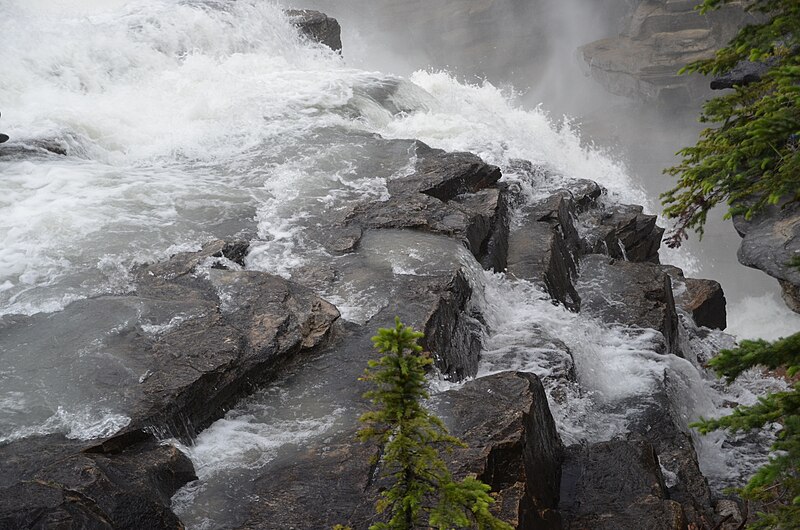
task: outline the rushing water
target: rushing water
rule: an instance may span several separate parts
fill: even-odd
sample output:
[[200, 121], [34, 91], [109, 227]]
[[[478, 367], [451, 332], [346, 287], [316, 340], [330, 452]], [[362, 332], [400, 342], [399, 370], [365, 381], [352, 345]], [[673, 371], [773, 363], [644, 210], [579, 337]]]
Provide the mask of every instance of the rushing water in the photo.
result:
[[[568, 178], [591, 178], [609, 189], [609, 200], [651, 206], [642, 187], [621, 162], [586, 144], [568, 120], [555, 121], [540, 108], [521, 109], [510, 94], [489, 84], [466, 85], [445, 72], [418, 71], [408, 78], [356, 69], [326, 47], [301, 39], [276, 4], [266, 1], [84, 1], [61, 2], [0, 0], [0, 46], [2, 130], [13, 139], [2, 148], [21, 154], [0, 157], [0, 315], [57, 315], [68, 303], [102, 293], [124, 293], [133, 289], [130, 267], [198, 247], [209, 239], [242, 235], [255, 238], [246, 266], [291, 278], [307, 265], [333, 261], [311, 231], [354, 201], [386, 199], [388, 180], [406, 176], [415, 162], [407, 150], [394, 148], [383, 139], [417, 138], [439, 149], [471, 151], [504, 169], [504, 179], [518, 182], [533, 199], [559, 186], [560, 181], [534, 182], [512, 170], [511, 159], [528, 159]], [[626, 415], [612, 406], [634, 396], [645, 396], [667, 371], [681, 382], [685, 420], [716, 414], [726, 396], [689, 361], [654, 353], [652, 332], [630, 333], [556, 307], [536, 286], [475, 269], [474, 261], [458, 249], [434, 248], [436, 238], [396, 234], [381, 241], [366, 240], [357, 256], [396, 277], [430, 274], [425, 268], [440, 259], [458, 260], [473, 271], [477, 305], [486, 317], [487, 340], [480, 376], [515, 368], [548, 376], [558, 369], [558, 348], [532, 344], [532, 329], [559, 339], [574, 355], [579, 388], [550, 389], [554, 414], [566, 442], [608, 439], [625, 431]], [[191, 527], [212, 528], [229, 525], [238, 517], [218, 499], [247, 499], [245, 484], [277, 456], [335, 429], [345, 411], [338, 404], [319, 402], [327, 383], [300, 368], [242, 403], [185, 449], [195, 462], [201, 480], [178, 493], [174, 507]], [[134, 311], [95, 324], [92, 337], [78, 334], [73, 324], [0, 338], [0, 440], [59, 431], [77, 439], [108, 435], [128, 420], [98, 395], [80, 367], [108, 358], [103, 342], [125, 321], [142, 317]], [[389, 302], [385, 291], [371, 283], [372, 277], [353, 275], [320, 293], [338, 305], [347, 320], [363, 324]], [[707, 472], [723, 483], [755, 463], [753, 454], [720, 454], [718, 438], [700, 447]], [[726, 393], [730, 399], [752, 403], [754, 391], [768, 383], [756, 377]], [[692, 271], [692, 256], [672, 253], [663, 257]], [[37, 147], [54, 141], [67, 150], [67, 156], [46, 153]]]

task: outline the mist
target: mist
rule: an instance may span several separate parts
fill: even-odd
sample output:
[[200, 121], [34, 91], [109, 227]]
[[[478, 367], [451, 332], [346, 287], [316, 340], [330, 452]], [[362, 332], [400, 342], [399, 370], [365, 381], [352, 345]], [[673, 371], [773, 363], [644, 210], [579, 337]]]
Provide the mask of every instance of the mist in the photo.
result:
[[[488, 82], [507, 90], [523, 108], [541, 107], [556, 124], [565, 120], [580, 131], [585, 142], [601, 148], [626, 166], [634, 180], [647, 192], [649, 213], [662, 213], [659, 195], [674, 186], [674, 178], [663, 174], [663, 170], [680, 161], [676, 154], [681, 148], [695, 143], [702, 128], [698, 120], [702, 102], [688, 101], [657, 104], [638, 101], [611, 94], [589, 77], [576, 51], [583, 44], [619, 34], [641, 0], [310, 0], [303, 4], [335, 17], [341, 22], [345, 57], [350, 65], [407, 76], [417, 70], [446, 70], [463, 82], [478, 84]], [[687, 275], [715, 279], [722, 284], [728, 303], [729, 331], [742, 338], [761, 336], [776, 337], [789, 333], [800, 324], [800, 318], [783, 305], [777, 281], [760, 271], [739, 265], [736, 255], [741, 240], [729, 220], [723, 220], [724, 208], [711, 212], [702, 242], [693, 234], [680, 251], [662, 251], [662, 261], [683, 267]], [[770, 313], [770, 319], [754, 319], [757, 313]]]

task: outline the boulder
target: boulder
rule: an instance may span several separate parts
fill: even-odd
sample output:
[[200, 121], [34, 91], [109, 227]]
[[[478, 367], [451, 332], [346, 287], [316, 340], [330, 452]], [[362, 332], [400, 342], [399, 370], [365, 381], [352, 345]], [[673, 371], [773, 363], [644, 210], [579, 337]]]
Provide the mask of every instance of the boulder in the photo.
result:
[[686, 290], [676, 301], [679, 306], [692, 315], [693, 319], [697, 325], [715, 329], [723, 330], [727, 327], [726, 312], [726, 300], [721, 285], [713, 280], [689, 278], [685, 280]]
[[705, 520], [713, 520], [712, 495], [707, 481], [700, 468], [691, 434], [686, 424], [685, 413], [675, 408], [682, 405], [676, 402], [681, 382], [667, 374], [645, 403], [631, 400], [623, 405], [639, 412], [629, 421], [629, 440], [642, 440], [652, 445], [655, 450], [662, 469], [671, 476], [666, 482], [670, 499], [678, 502], [682, 506], [687, 522], [699, 525]]
[[[65, 399], [103, 403], [106, 408], [131, 419], [120, 435], [103, 443], [110, 447], [116, 444], [123, 447], [150, 432], [188, 440], [261, 382], [268, 381], [279, 367], [297, 353], [310, 351], [324, 342], [339, 314], [335, 307], [314, 295], [309, 289], [271, 274], [243, 270], [235, 263], [242, 260], [246, 247], [240, 242], [215, 241], [198, 252], [177, 254], [167, 261], [142, 267], [136, 272], [137, 292], [120, 296], [107, 295], [74, 302], [58, 313], [34, 315], [23, 319], [9, 319], [0, 338], [0, 347], [12, 349], [27, 341], [40, 340], [43, 355], [53, 355], [54, 369], [62, 367], [66, 380], [63, 390]], [[45, 350], [51, 335], [39, 339], [41, 329], [58, 330], [57, 350]], [[81, 387], [74, 389], [70, 377], [80, 377]]]
[[437, 408], [448, 421], [451, 433], [463, 440], [468, 447], [457, 449], [446, 458], [456, 480], [473, 474], [491, 487], [496, 499], [496, 513], [504, 520], [513, 524], [518, 528], [559, 528], [558, 503], [563, 447], [550, 411], [542, 383], [536, 375], [518, 372], [506, 372], [470, 381], [460, 388], [445, 392], [436, 398]]
[[562, 471], [560, 509], [564, 522], [563, 529], [581, 529], [616, 530], [626, 528], [634, 528], [654, 530], [683, 530], [686, 525], [680, 504], [669, 499], [655, 451], [650, 444], [640, 441], [611, 441], [583, 446], [571, 446], [567, 450]]
[[740, 216], [734, 216], [734, 225], [737, 231], [743, 238], [738, 254], [739, 262], [746, 266], [758, 269], [779, 280], [783, 291], [784, 300], [793, 311], [800, 312], [800, 269], [789, 264], [800, 255], [800, 202], [785, 202], [779, 205], [771, 205], [755, 215], [749, 221]]
[[254, 385], [267, 380], [282, 363], [297, 353], [315, 348], [325, 340], [339, 315], [335, 307], [316, 296], [310, 290], [276, 276], [260, 272], [210, 268], [204, 276], [197, 269], [207, 259], [242, 256], [241, 247], [220, 241], [208, 245], [198, 253], [178, 254], [168, 261], [143, 268], [138, 275], [137, 295], [152, 300], [174, 300], [179, 297], [196, 303], [201, 315], [153, 339], [139, 341], [139, 348], [149, 354], [152, 362], [148, 375], [140, 382], [144, 400], [136, 404], [131, 427], [167, 425], [181, 434], [191, 436], [195, 433], [179, 432], [187, 421], [199, 429], [213, 421], [237, 399], [249, 393]]
[[[562, 446], [549, 410], [542, 385], [533, 374], [503, 373], [468, 382], [463, 387], [445, 392], [435, 398], [433, 404], [438, 413], [444, 417], [451, 433], [462, 438], [468, 447], [455, 449], [450, 455], [443, 455], [457, 480], [470, 474], [490, 484], [496, 499], [493, 509], [497, 515], [521, 528], [558, 528], [557, 506]], [[377, 447], [355, 441], [353, 431], [348, 429], [329, 437], [325, 442], [275, 462], [256, 479], [255, 490], [258, 500], [252, 504], [244, 528], [329, 528], [336, 524], [348, 525], [355, 530], [364, 530], [379, 520], [374, 511], [374, 504], [384, 484], [374, 459]]]
[[589, 210], [580, 217], [581, 223], [587, 227], [583, 234], [592, 253], [605, 254], [610, 256], [635, 262], [644, 262], [659, 263], [659, 257], [658, 252], [665, 229], [656, 225], [657, 216], [644, 214], [642, 206], [634, 205], [617, 205], [609, 207], [600, 207]]
[[174, 447], [159, 444], [152, 436], [115, 454], [96, 453], [88, 444], [65, 439], [60, 435], [20, 440], [0, 447], [0, 475], [4, 478], [0, 495], [0, 528], [85, 528], [90, 529], [184, 528], [170, 509], [172, 495], [183, 485], [196, 478], [191, 461]]
[[689, 314], [696, 325], [714, 329], [724, 330], [727, 325], [726, 300], [721, 285], [714, 280], [685, 278], [682, 270], [674, 266], [664, 265], [663, 269], [671, 278], [676, 306]]
[[341, 52], [342, 48], [341, 35], [341, 29], [338, 21], [334, 18], [329, 17], [325, 14], [318, 11], [304, 9], [300, 10], [290, 10], [284, 11], [290, 20], [298, 29], [300, 33], [311, 39], [327, 46], [335, 51]]
[[485, 163], [478, 157], [469, 153], [450, 153], [431, 148], [420, 142], [414, 142], [411, 147], [418, 158], [415, 172], [408, 176], [388, 181], [390, 197], [387, 201], [363, 203], [355, 206], [346, 214], [340, 225], [365, 229], [412, 229], [441, 234], [460, 239], [483, 266], [499, 271], [505, 269], [507, 242], [510, 219], [510, 192], [506, 186], [498, 186], [497, 182], [501, 177], [500, 168]]
[[669, 275], [658, 265], [650, 263], [637, 263], [620, 260], [599, 255], [589, 255], [581, 259], [579, 280], [576, 287], [582, 301], [582, 310], [598, 317], [607, 323], [636, 328], [648, 328], [660, 332], [664, 341], [656, 346], [663, 353], [680, 354], [678, 346], [678, 319], [672, 292], [672, 285]]
[[522, 211], [523, 222], [510, 233], [509, 242], [507, 272], [517, 278], [533, 281], [544, 287], [552, 298], [575, 312], [580, 309], [580, 298], [573, 284], [577, 271], [575, 260], [575, 254], [580, 245], [580, 239], [573, 223], [575, 205], [570, 195], [563, 193], [559, 193]]

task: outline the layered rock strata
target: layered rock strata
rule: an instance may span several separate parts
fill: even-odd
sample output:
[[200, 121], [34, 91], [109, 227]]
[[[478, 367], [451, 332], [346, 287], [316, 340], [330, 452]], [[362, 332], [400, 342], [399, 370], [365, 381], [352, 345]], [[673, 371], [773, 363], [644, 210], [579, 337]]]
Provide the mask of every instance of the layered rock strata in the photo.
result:
[[718, 10], [702, 15], [693, 10], [697, 2], [690, 0], [644, 0], [637, 7], [619, 36], [592, 42], [581, 47], [580, 52], [587, 72], [611, 93], [645, 101], [659, 101], [669, 103], [688, 104], [700, 100], [708, 94], [708, 82], [700, 75], [682, 76], [677, 73], [682, 67], [692, 62], [713, 57], [714, 52], [729, 41], [743, 25], [752, 19], [738, 2], [727, 4]]

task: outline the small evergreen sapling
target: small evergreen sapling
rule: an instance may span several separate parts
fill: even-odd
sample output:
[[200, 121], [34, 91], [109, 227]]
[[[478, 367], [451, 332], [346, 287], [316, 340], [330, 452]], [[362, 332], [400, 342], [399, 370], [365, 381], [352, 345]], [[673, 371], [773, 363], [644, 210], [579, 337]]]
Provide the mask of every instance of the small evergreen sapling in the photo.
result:
[[372, 383], [375, 387], [363, 395], [374, 405], [374, 409], [362, 415], [360, 421], [366, 426], [358, 432], [361, 441], [374, 440], [380, 445], [382, 472], [391, 485], [383, 492], [376, 506], [376, 512], [390, 514], [388, 521], [374, 524], [370, 530], [410, 530], [421, 524], [440, 530], [456, 528], [477, 528], [481, 530], [513, 530], [511, 526], [494, 517], [488, 509], [495, 500], [489, 495], [490, 487], [475, 478], [468, 477], [458, 482], [454, 481], [439, 453], [440, 449], [451, 450], [464, 444], [449, 434], [443, 422], [424, 407], [423, 401], [429, 397], [427, 390], [426, 369], [432, 362], [416, 341], [424, 335], [403, 325], [397, 317], [394, 328], [383, 328], [371, 339], [382, 356], [379, 360], [371, 360], [361, 380]]

